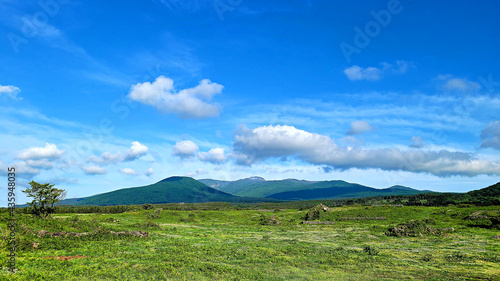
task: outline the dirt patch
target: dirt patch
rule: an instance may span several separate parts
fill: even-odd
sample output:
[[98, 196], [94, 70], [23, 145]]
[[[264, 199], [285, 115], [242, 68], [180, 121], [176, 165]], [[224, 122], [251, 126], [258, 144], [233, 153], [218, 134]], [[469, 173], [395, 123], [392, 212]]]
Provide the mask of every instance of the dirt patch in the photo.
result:
[[47, 257], [43, 257], [41, 258], [48, 259], [56, 259], [62, 261], [67, 261], [71, 260], [76, 259], [86, 258], [88, 256], [80, 255], [77, 255], [73, 256], [63, 256]]

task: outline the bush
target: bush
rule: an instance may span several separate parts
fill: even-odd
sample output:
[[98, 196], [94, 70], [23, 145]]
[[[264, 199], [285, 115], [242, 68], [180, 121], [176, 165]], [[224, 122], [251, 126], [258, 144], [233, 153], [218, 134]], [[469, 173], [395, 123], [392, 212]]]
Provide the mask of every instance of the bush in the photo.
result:
[[379, 251], [375, 248], [370, 246], [366, 246], [363, 251], [369, 255], [374, 255], [372, 256], [378, 255]]
[[148, 210], [153, 209], [153, 205], [148, 203], [147, 204], [143, 204], [142, 207], [144, 210]]
[[314, 207], [310, 209], [309, 209], [304, 218], [305, 221], [318, 220], [321, 218], [321, 214], [326, 212], [331, 209], [330, 208], [323, 204], [319, 204]]
[[418, 236], [422, 236], [425, 234], [437, 235], [441, 235], [449, 231], [454, 231], [454, 228], [445, 228], [441, 229], [429, 227], [426, 222], [434, 223], [434, 220], [416, 220], [414, 221], [410, 221], [403, 224], [399, 224], [397, 227], [389, 228], [385, 233], [385, 235], [390, 236], [402, 237], [403, 236], [410, 236], [414, 237]]
[[149, 220], [150, 219], [159, 219], [161, 216], [162, 209], [160, 208], [156, 208], [154, 211], [147, 214]]
[[266, 216], [262, 214], [260, 218], [260, 225], [277, 225], [282, 223], [282, 222], [276, 219], [274, 215], [269, 216], [271, 217], [266, 217]]

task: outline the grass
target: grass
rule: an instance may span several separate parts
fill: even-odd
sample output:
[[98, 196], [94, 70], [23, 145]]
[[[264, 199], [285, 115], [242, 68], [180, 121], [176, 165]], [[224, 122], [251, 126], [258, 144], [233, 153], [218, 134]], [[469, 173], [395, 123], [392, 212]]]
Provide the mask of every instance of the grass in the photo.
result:
[[[500, 240], [492, 237], [500, 234], [500, 230], [496, 228], [476, 226], [468, 219], [469, 215], [481, 211], [494, 214], [498, 207], [436, 207], [350, 206], [333, 208], [329, 211], [322, 213], [319, 219], [337, 221], [332, 225], [306, 225], [300, 224], [308, 210], [287, 209], [283, 211], [263, 212], [256, 210], [227, 210], [221, 211], [199, 210], [143, 210], [118, 214], [56, 214], [52, 220], [39, 220], [19, 213], [19, 225], [24, 224], [25, 231], [19, 229], [18, 272], [13, 275], [5, 271], [8, 251], [5, 246], [1, 249], [0, 264], [3, 268], [0, 274], [0, 280], [287, 280], [500, 280]], [[385, 235], [386, 230], [407, 222], [416, 220], [432, 222], [432, 228], [455, 228], [453, 232], [436, 235], [393, 237]], [[92, 232], [92, 235], [77, 237], [57, 237], [31, 235], [43, 229], [49, 231]], [[137, 231], [148, 231], [148, 238], [125, 235], [112, 235], [109, 231]], [[346, 217], [385, 217], [385, 220], [337, 220]], [[263, 215], [269, 218], [273, 215], [281, 224], [261, 224]], [[1, 229], [6, 229], [7, 218], [4, 214], [0, 222]], [[79, 256], [70, 260], [59, 260], [52, 257]], [[39, 243], [38, 247], [33, 248], [33, 243]]]

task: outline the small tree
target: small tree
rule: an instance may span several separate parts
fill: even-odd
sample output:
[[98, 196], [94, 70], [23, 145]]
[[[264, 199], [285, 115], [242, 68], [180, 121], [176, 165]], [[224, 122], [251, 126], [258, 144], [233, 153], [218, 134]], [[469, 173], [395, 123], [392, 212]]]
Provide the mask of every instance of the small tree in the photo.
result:
[[46, 184], [41, 184], [31, 180], [30, 184], [31, 188], [26, 188], [28, 189], [21, 191], [27, 194], [27, 197], [33, 197], [32, 203], [28, 202], [31, 210], [32, 214], [36, 215], [42, 218], [45, 218], [55, 211], [55, 205], [60, 201], [65, 198], [66, 194], [65, 190], [54, 188], [54, 184], [44, 183]]

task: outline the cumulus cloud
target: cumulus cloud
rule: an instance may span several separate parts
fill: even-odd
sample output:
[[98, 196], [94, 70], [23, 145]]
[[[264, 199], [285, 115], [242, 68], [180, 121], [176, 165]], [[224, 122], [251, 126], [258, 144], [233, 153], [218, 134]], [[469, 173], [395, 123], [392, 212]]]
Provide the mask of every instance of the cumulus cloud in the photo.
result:
[[418, 136], [413, 136], [411, 139], [411, 145], [410, 143], [409, 147], [416, 148], [422, 148], [424, 145], [424, 143], [422, 138]]
[[442, 177], [455, 175], [468, 176], [474, 176], [482, 174], [491, 175], [500, 175], [500, 163], [476, 158], [473, 154], [462, 152], [451, 152], [446, 150], [436, 151], [409, 150], [405, 151], [395, 148], [368, 149], [358, 148], [347, 148], [338, 146], [330, 137], [297, 129], [292, 126], [278, 126], [259, 127], [255, 129], [242, 128], [235, 136], [232, 155], [238, 164], [249, 165], [268, 158], [279, 158], [293, 156], [312, 164], [331, 167], [340, 170], [344, 170], [353, 168], [364, 169], [378, 169], [390, 171], [402, 170], [417, 173], [427, 173]]
[[130, 168], [123, 168], [125, 169], [120, 169], [120, 172], [127, 175], [137, 175], [137, 172]]
[[95, 175], [106, 174], [107, 172], [108, 171], [104, 168], [96, 165], [92, 165], [90, 166], [82, 167], [82, 171], [83, 169], [87, 175]]
[[143, 145], [140, 143], [136, 141], [135, 141], [131, 143], [133, 144], [132, 145], [125, 155], [124, 160], [125, 161], [132, 161], [137, 159], [147, 154], [148, 150], [149, 150], [147, 146]]
[[51, 159], [59, 158], [64, 152], [64, 150], [59, 150], [55, 144], [46, 143], [45, 147], [32, 147], [24, 150], [20, 152], [17, 156], [18, 159], [32, 159], [53, 158]]
[[464, 78], [455, 78], [451, 75], [440, 75], [439, 74], [438, 79], [443, 81], [444, 82], [437, 87], [441, 89], [442, 90], [448, 92], [472, 93], [476, 92], [481, 88], [480, 84], [476, 82], [470, 81]]
[[349, 135], [356, 135], [373, 130], [372, 126], [366, 121], [354, 121], [353, 123], [352, 121], [350, 128], [346, 134]]
[[92, 155], [87, 158], [85, 162], [91, 163], [95, 163], [107, 165], [110, 164], [115, 164], [120, 162], [131, 161], [138, 159], [148, 153], [149, 149], [148, 147], [134, 140], [131, 144], [131, 146], [126, 153], [119, 152], [115, 153], [108, 152], [104, 152], [99, 156]]
[[329, 137], [296, 129], [295, 127], [284, 125], [277, 125], [275, 126], [268, 126], [260, 127], [251, 130], [245, 127], [241, 127], [235, 136], [233, 147], [233, 152], [232, 156], [238, 164], [250, 165], [255, 162], [271, 157], [276, 157], [280, 158], [295, 155], [305, 158], [311, 158], [315, 155], [319, 155], [329, 152], [324, 149], [329, 149], [333, 151], [337, 149], [337, 145]]
[[211, 149], [207, 152], [202, 152], [198, 153], [198, 158], [202, 161], [211, 163], [215, 164], [219, 164], [225, 161], [226, 161], [225, 151], [224, 148], [215, 148]]
[[500, 150], [500, 121], [496, 121], [492, 122], [486, 127], [482, 130], [481, 135], [482, 142], [481, 147], [484, 148], [491, 148], [495, 149]]
[[172, 150], [172, 154], [181, 158], [187, 158], [194, 157], [199, 148], [198, 147], [194, 142], [187, 140], [188, 141], [183, 141], [177, 142], [174, 146]]
[[381, 79], [385, 75], [390, 73], [395, 74], [402, 74], [406, 72], [411, 66], [411, 64], [407, 62], [402, 60], [398, 60], [395, 65], [391, 64], [385, 62], [381, 63], [381, 67], [366, 67], [366, 68], [355, 65], [344, 69], [344, 73], [350, 81], [356, 81], [363, 80], [372, 81], [377, 81]]
[[193, 88], [184, 89], [177, 92], [173, 86], [173, 80], [164, 76], [160, 76], [152, 83], [148, 82], [135, 84], [131, 88], [128, 97], [132, 100], [152, 106], [163, 112], [176, 114], [181, 118], [205, 118], [219, 116], [219, 105], [215, 103], [211, 103], [213, 96], [221, 93], [224, 87], [220, 84], [214, 83], [207, 79], [201, 80], [197, 86]]
[[5, 96], [11, 99], [15, 100], [19, 100], [23, 99], [17, 96], [20, 91], [21, 91], [19, 88], [12, 85], [4, 86], [0, 85], [0, 96]]

